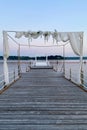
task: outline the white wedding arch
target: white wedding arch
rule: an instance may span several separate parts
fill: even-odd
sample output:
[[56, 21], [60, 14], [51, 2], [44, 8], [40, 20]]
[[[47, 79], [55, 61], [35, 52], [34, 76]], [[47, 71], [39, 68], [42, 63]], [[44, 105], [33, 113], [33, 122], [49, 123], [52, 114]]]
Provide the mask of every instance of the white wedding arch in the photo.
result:
[[[20, 46], [32, 46], [31, 41], [33, 40], [31, 39], [36, 39], [40, 37], [41, 38], [43, 37], [46, 43], [47, 42], [48, 42], [51, 36], [52, 40], [53, 38], [53, 43], [56, 42], [57, 47], [58, 45], [61, 41], [65, 44], [64, 45], [68, 42], [69, 42], [71, 46], [73, 51], [76, 55], [80, 56], [80, 66], [79, 70], [82, 71], [82, 65], [83, 49], [83, 34], [85, 33], [81, 32], [59, 32], [56, 30], [54, 31], [36, 31], [38, 32], [34, 31], [3, 31], [3, 49], [4, 65], [4, 69], [5, 83], [8, 84], [9, 84], [9, 79], [8, 68], [7, 59], [9, 56], [9, 47], [8, 38], [10, 38], [17, 44], [19, 48], [19, 53], [20, 51]], [[22, 38], [20, 37], [24, 37], [28, 39], [28, 45], [20, 44], [12, 38], [9, 34], [10, 32], [14, 33], [14, 37], [17, 39]], [[40, 47], [39, 45], [38, 47]], [[80, 81], [80, 78], [79, 79]]]

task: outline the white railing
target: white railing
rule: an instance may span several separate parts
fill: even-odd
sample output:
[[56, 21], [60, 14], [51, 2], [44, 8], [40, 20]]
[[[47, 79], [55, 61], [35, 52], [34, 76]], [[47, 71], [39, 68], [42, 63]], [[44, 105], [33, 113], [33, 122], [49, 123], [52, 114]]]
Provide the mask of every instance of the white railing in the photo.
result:
[[7, 85], [5, 83], [4, 74], [0, 75], [0, 89], [1, 91], [4, 87], [9, 85], [14, 82], [19, 78], [18, 70], [16, 69], [9, 72], [9, 84]]
[[87, 72], [86, 74], [83, 70], [81, 73], [81, 83], [82, 87], [84, 87], [87, 91], [87, 74], [86, 76]]
[[25, 73], [30, 71], [30, 66], [22, 66], [21, 69], [21, 73]]
[[63, 63], [61, 61], [57, 63], [58, 62], [50, 61], [52, 62], [49, 61], [51, 66], [53, 67], [54, 71], [63, 73]]
[[18, 70], [12, 70], [14, 71], [10, 71], [9, 74], [9, 82], [11, 83], [15, 81], [15, 80], [19, 78]]
[[4, 75], [5, 74], [1, 74], [0, 77], [0, 90], [5, 86]]
[[83, 71], [79, 72], [70, 68], [71, 69], [65, 69], [65, 73], [64, 74], [65, 78], [66, 78], [71, 81], [82, 87], [86, 90], [87, 90], [87, 76], [85, 72]]

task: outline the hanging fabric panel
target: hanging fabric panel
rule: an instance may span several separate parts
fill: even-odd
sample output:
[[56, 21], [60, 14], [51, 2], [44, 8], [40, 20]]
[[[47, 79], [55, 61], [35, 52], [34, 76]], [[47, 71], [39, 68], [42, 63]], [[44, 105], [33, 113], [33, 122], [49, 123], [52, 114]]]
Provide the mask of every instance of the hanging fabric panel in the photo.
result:
[[5, 58], [8, 58], [9, 56], [9, 46], [8, 41], [7, 32], [3, 31], [3, 54]]
[[16, 32], [15, 37], [16, 38], [21, 38], [23, 36], [23, 32]]
[[[70, 34], [69, 32], [70, 43], [73, 50], [76, 55], [82, 56], [83, 50], [82, 52], [83, 48], [83, 42], [81, 38], [81, 33], [75, 32], [71, 32]], [[83, 37], [82, 36], [82, 38], [83, 38]]]
[[67, 42], [69, 39], [68, 33], [64, 32], [60, 33], [59, 34], [59, 35], [61, 39], [62, 42]]
[[35, 39], [39, 37], [39, 36], [43, 36], [45, 41], [49, 42], [48, 41], [50, 36], [51, 35], [53, 39], [53, 42], [56, 41], [56, 43], [61, 42], [59, 41], [66, 42], [69, 40], [70, 40], [70, 43], [73, 50], [76, 55], [82, 56], [83, 50], [83, 33], [81, 32], [69, 32], [71, 33], [67, 32], [57, 32], [57, 30], [53, 31], [55, 32], [48, 32], [50, 31], [42, 32], [43, 31], [34, 32], [30, 31], [26, 32], [16, 32], [15, 37], [17, 38], [21, 38], [23, 36], [27, 37], [29, 40], [30, 42], [31, 39]]

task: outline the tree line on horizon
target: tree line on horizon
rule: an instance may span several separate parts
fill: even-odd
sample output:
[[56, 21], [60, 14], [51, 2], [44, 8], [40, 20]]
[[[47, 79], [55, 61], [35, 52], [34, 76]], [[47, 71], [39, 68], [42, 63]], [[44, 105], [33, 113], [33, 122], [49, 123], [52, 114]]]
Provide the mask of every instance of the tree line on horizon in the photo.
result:
[[[49, 55], [51, 56], [47, 56], [48, 61], [49, 60], [64, 60], [62, 59], [69, 60], [79, 60], [81, 58], [79, 57], [65, 57], [58, 55]], [[19, 56], [10, 56], [9, 55], [8, 60], [19, 60], [17, 59], [24, 60], [35, 60], [35, 57], [23, 56], [17, 57]], [[37, 56], [37, 60], [46, 60], [46, 57], [46, 56]], [[3, 56], [0, 56], [0, 60], [3, 60]], [[87, 57], [83, 57], [84, 61], [85, 59], [86, 61]]]
[[[17, 59], [24, 60], [35, 60], [35, 57], [23, 56], [17, 57], [19, 56], [10, 56], [9, 55], [8, 60], [19, 60]], [[63, 57], [59, 55], [54, 55], [56, 56], [51, 55], [47, 57], [50, 61], [51, 60], [55, 59], [55, 60], [59, 59], [63, 59]], [[46, 60], [46, 56], [37, 56], [37, 60]], [[3, 56], [0, 56], [0, 60], [3, 60]]]

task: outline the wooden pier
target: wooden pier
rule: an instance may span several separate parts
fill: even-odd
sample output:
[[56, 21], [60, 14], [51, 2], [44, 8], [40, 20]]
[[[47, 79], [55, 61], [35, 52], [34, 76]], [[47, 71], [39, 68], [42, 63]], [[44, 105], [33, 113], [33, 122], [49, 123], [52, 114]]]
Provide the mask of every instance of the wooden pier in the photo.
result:
[[21, 78], [0, 95], [0, 130], [86, 130], [87, 128], [87, 93], [85, 92], [77, 86], [64, 78], [61, 73], [55, 72], [51, 67], [50, 69], [46, 68], [46, 69], [41, 68], [41, 69], [32, 68], [30, 71], [31, 72], [23, 73]]

